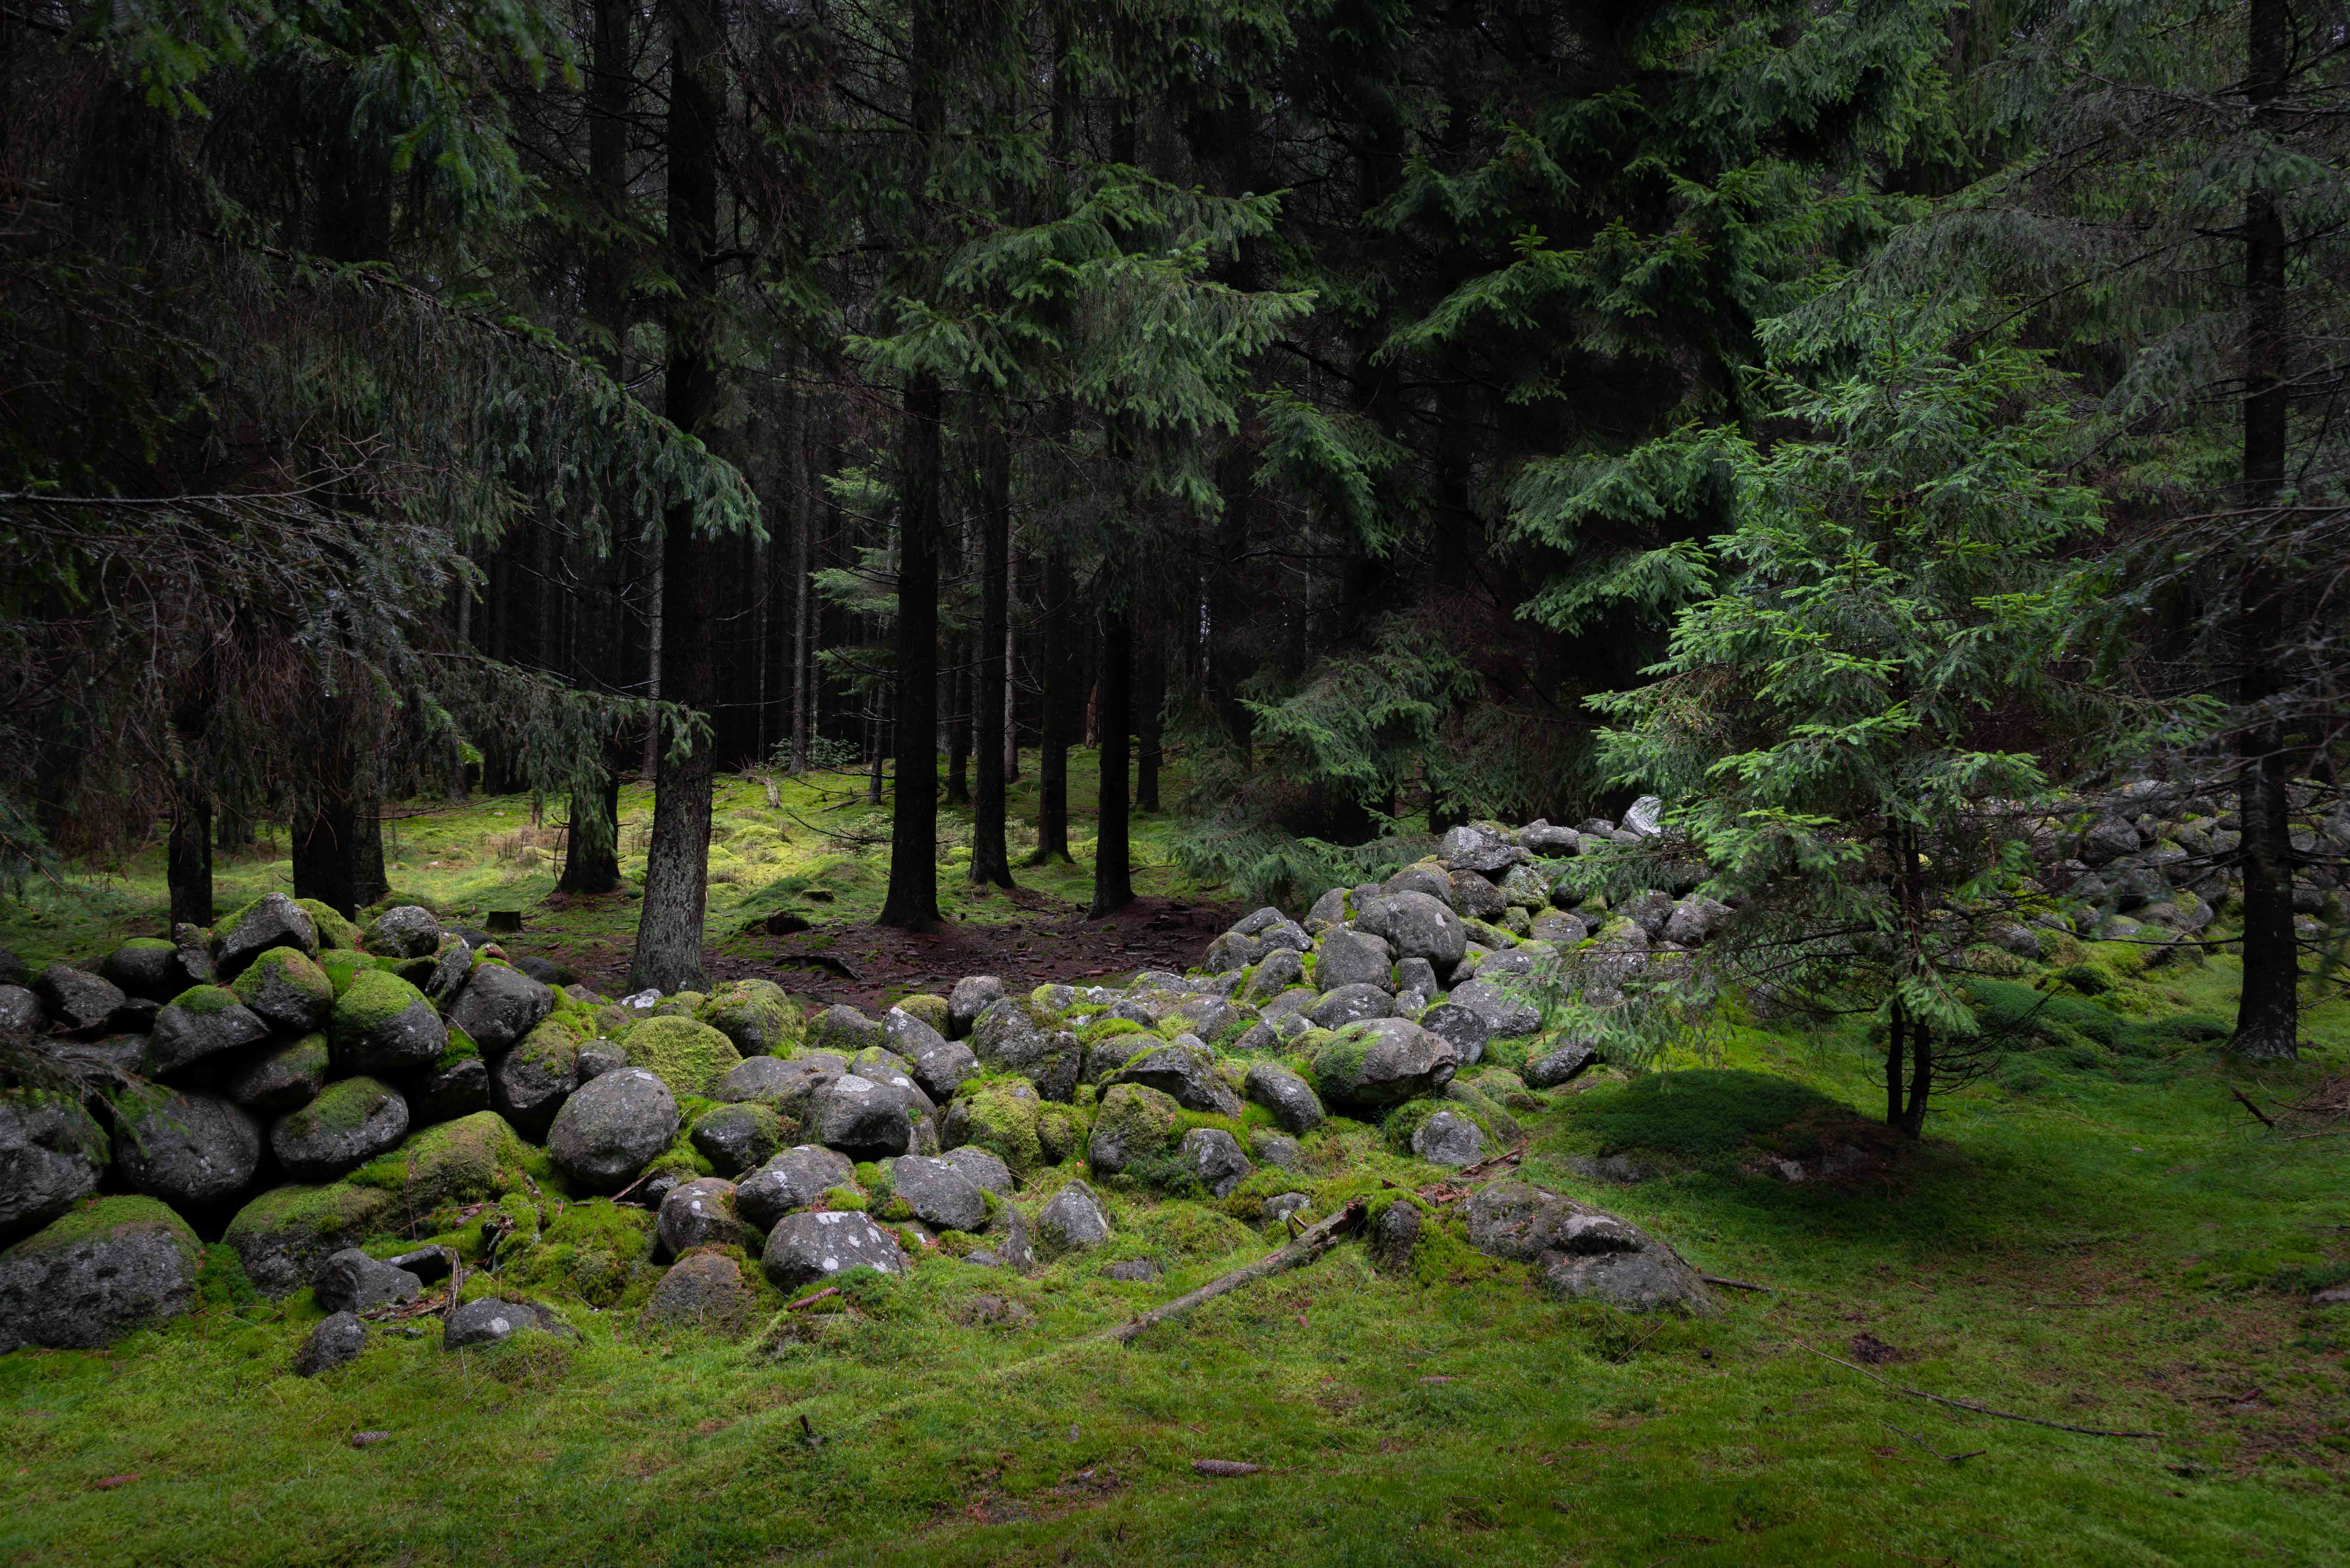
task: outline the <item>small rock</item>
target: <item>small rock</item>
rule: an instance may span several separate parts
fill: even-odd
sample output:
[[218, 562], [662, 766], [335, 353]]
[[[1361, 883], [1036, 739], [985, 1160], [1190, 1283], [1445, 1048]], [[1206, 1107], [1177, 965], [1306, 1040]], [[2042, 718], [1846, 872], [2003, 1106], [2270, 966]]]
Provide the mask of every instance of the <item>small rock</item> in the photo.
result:
[[1109, 1264], [1102, 1270], [1103, 1277], [1123, 1282], [1147, 1283], [1155, 1282], [1163, 1277], [1163, 1270], [1156, 1261], [1145, 1258], [1125, 1260]]
[[944, 1158], [908, 1155], [889, 1162], [893, 1195], [907, 1203], [916, 1219], [937, 1229], [975, 1232], [983, 1228], [989, 1213], [983, 1189]]
[[1247, 1099], [1268, 1109], [1290, 1133], [1305, 1133], [1321, 1125], [1326, 1113], [1311, 1085], [1293, 1071], [1274, 1061], [1260, 1060], [1251, 1064], [1243, 1085]]
[[831, 1051], [851, 1057], [868, 1046], [885, 1044], [883, 1028], [854, 1008], [836, 1003], [816, 1015], [807, 1025], [806, 1044], [812, 1048]]
[[957, 981], [948, 997], [950, 1025], [947, 1033], [950, 1039], [962, 1040], [970, 1033], [978, 1017], [990, 1003], [1003, 997], [1005, 992], [1002, 980], [993, 975], [968, 976]]
[[46, 1012], [38, 996], [28, 989], [14, 984], [0, 984], [0, 1034], [29, 1034], [40, 1033], [46, 1026]]
[[813, 1206], [830, 1189], [855, 1186], [854, 1167], [847, 1158], [833, 1150], [812, 1145], [803, 1145], [776, 1155], [738, 1183], [734, 1195], [735, 1214], [744, 1222], [763, 1231], [771, 1231], [786, 1214]]
[[1005, 1198], [1013, 1196], [1015, 1189], [1015, 1179], [1008, 1165], [991, 1150], [973, 1145], [950, 1150], [940, 1158], [979, 1188]]
[[756, 1308], [757, 1295], [734, 1260], [720, 1251], [702, 1251], [682, 1258], [666, 1272], [639, 1316], [640, 1326], [650, 1328], [692, 1329], [725, 1335], [738, 1335], [749, 1328]]
[[1263, 1164], [1292, 1171], [1302, 1171], [1305, 1168], [1304, 1149], [1295, 1137], [1261, 1128], [1253, 1135], [1252, 1143], [1257, 1158]]
[[1366, 1020], [1391, 1016], [1394, 1000], [1385, 989], [1365, 983], [1346, 985], [1323, 992], [1305, 1014], [1318, 1027], [1336, 1030]]
[[102, 976], [132, 998], [141, 998], [160, 1004], [168, 1002], [192, 982], [180, 964], [177, 946], [167, 940], [141, 938], [130, 940], [115, 950], [102, 966]]
[[1375, 1264], [1386, 1272], [1398, 1273], [1409, 1272], [1423, 1227], [1421, 1212], [1414, 1203], [1399, 1198], [1380, 1214], [1373, 1225], [1368, 1248]]
[[266, 1040], [269, 1027], [224, 988], [206, 985], [190, 988], [160, 1012], [148, 1042], [145, 1062], [148, 1076], [165, 1077]]
[[348, 1310], [337, 1311], [315, 1326], [296, 1359], [293, 1369], [297, 1376], [312, 1377], [357, 1359], [364, 1349], [367, 1336], [365, 1325]]
[[761, 1166], [775, 1153], [782, 1140], [782, 1126], [775, 1112], [765, 1106], [748, 1104], [721, 1106], [697, 1118], [689, 1131], [690, 1141], [721, 1176], [730, 1178]]
[[1600, 1059], [1596, 1047], [1588, 1043], [1575, 1041], [1563, 1044], [1529, 1062], [1523, 1075], [1523, 1080], [1530, 1088], [1543, 1090], [1556, 1087], [1571, 1081]]
[[1080, 1251], [1099, 1244], [1110, 1235], [1110, 1223], [1100, 1200], [1085, 1182], [1074, 1179], [1054, 1195], [1038, 1213], [1035, 1226], [1048, 1247], [1056, 1251]]
[[1388, 1018], [1352, 1025], [1317, 1051], [1313, 1060], [1315, 1085], [1324, 1102], [1367, 1107], [1397, 1104], [1442, 1088], [1456, 1073], [1460, 1058], [1451, 1043], [1409, 1021]]
[[276, 948], [259, 954], [230, 987], [242, 1004], [276, 1030], [300, 1034], [325, 1027], [338, 1002], [332, 981], [316, 962], [294, 948]]
[[1269, 1223], [1284, 1226], [1290, 1218], [1305, 1213], [1311, 1207], [1310, 1196], [1302, 1192], [1292, 1191], [1276, 1195], [1266, 1201], [1265, 1215]]
[[443, 1336], [443, 1350], [452, 1350], [480, 1345], [503, 1343], [525, 1327], [533, 1326], [533, 1319], [516, 1304], [490, 1296], [462, 1304], [448, 1315]]
[[848, 1211], [797, 1212], [785, 1217], [771, 1230], [760, 1263], [766, 1277], [778, 1290], [792, 1291], [828, 1279], [847, 1269], [868, 1266], [887, 1273], [903, 1273], [908, 1262], [896, 1240], [861, 1213]]
[[442, 932], [438, 919], [428, 910], [414, 905], [400, 905], [386, 910], [367, 926], [362, 940], [367, 951], [380, 956], [412, 958], [431, 956], [437, 951]]
[[449, 1044], [448, 1028], [428, 1000], [412, 984], [384, 970], [358, 971], [333, 1006], [328, 1039], [335, 1072], [348, 1075], [391, 1075], [431, 1068], [440, 1060]]
[[215, 961], [218, 974], [224, 979], [234, 977], [264, 950], [281, 946], [290, 947], [315, 960], [319, 950], [319, 936], [315, 919], [282, 891], [265, 895], [234, 919], [234, 923], [218, 930]]
[[527, 1140], [543, 1143], [556, 1115], [577, 1082], [577, 1037], [561, 1024], [550, 1023], [539, 1025], [511, 1049], [501, 1054], [488, 1073], [492, 1106]]
[[1466, 953], [1468, 932], [1461, 919], [1443, 900], [1425, 893], [1408, 891], [1383, 895], [1367, 902], [1357, 920], [1357, 929], [1384, 939], [1399, 959], [1410, 957], [1427, 958], [1440, 974], [1448, 972]]
[[736, 1204], [737, 1186], [720, 1178], [699, 1178], [680, 1183], [661, 1199], [656, 1231], [671, 1256], [681, 1256], [697, 1246], [740, 1246], [744, 1239]]
[[1493, 1029], [1483, 1014], [1471, 1008], [1445, 1002], [1427, 1009], [1418, 1021], [1421, 1027], [1451, 1044], [1461, 1065], [1473, 1065], [1482, 1058]]
[[1449, 1109], [1437, 1111], [1414, 1129], [1410, 1139], [1413, 1154], [1430, 1163], [1456, 1168], [1472, 1165], [1485, 1156], [1485, 1143], [1482, 1130], [1472, 1119]]
[[1186, 1109], [1237, 1116], [1243, 1108], [1239, 1096], [1216, 1074], [1213, 1055], [1195, 1040], [1187, 1039], [1152, 1045], [1128, 1059], [1108, 1081], [1112, 1084], [1135, 1084], [1159, 1091]]
[[382, 1305], [416, 1300], [421, 1292], [421, 1282], [415, 1273], [375, 1259], [356, 1248], [346, 1248], [328, 1256], [313, 1279], [313, 1293], [319, 1304], [330, 1312], [348, 1314], [362, 1313]]
[[545, 983], [505, 965], [484, 961], [473, 966], [449, 1014], [449, 1023], [467, 1033], [486, 1054], [508, 1049], [534, 1030], [554, 1008], [554, 992]]
[[1185, 1135], [1179, 1153], [1204, 1186], [1219, 1199], [1229, 1195], [1254, 1168], [1231, 1133], [1220, 1128], [1195, 1128]]

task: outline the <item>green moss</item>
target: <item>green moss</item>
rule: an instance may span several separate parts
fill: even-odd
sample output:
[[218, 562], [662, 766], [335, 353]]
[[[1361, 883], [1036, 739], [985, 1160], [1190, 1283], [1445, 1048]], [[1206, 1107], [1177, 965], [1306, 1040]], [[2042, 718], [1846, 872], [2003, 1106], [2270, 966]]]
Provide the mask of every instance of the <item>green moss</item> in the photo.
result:
[[205, 1246], [197, 1284], [198, 1306], [201, 1311], [241, 1312], [262, 1305], [263, 1298], [246, 1273], [237, 1251], [224, 1242]]
[[743, 1062], [742, 1054], [723, 1033], [688, 1016], [656, 1017], [632, 1024], [619, 1041], [632, 1064], [651, 1070], [678, 1096], [712, 1096], [727, 1073]]
[[323, 950], [317, 961], [331, 983], [338, 998], [346, 993], [357, 974], [377, 969], [377, 960], [364, 953], [341, 950]]
[[1026, 1174], [1048, 1163], [1038, 1130], [1040, 1106], [1035, 1099], [1013, 1093], [1008, 1083], [990, 1083], [974, 1089], [968, 1083], [957, 1091], [955, 1116], [965, 1124], [964, 1142], [993, 1151], [1014, 1171]]
[[202, 1018], [213, 1016], [241, 1003], [236, 994], [227, 988], [207, 983], [189, 988], [175, 996], [168, 1005], [180, 1009], [194, 1017]]
[[865, 1194], [849, 1188], [832, 1188], [823, 1194], [823, 1207], [830, 1210], [864, 1211], [868, 1209], [868, 1199]]
[[394, 1093], [389, 1086], [370, 1077], [358, 1076], [331, 1083], [310, 1105], [288, 1115], [282, 1124], [288, 1133], [296, 1137], [308, 1137], [319, 1133], [337, 1134], [353, 1131], [365, 1124]]
[[951, 1007], [946, 998], [926, 993], [917, 993], [899, 1000], [895, 1005], [944, 1036], [948, 1033], [951, 1023]]
[[523, 1065], [536, 1067], [553, 1076], [561, 1076], [573, 1072], [580, 1042], [579, 1036], [564, 1023], [550, 1017], [536, 1025], [513, 1047], [514, 1054]]
[[345, 1179], [353, 1184], [377, 1187], [401, 1194], [406, 1209], [423, 1214], [446, 1206], [486, 1201], [520, 1187], [526, 1147], [510, 1126], [494, 1111], [484, 1111], [421, 1130], [390, 1152]]
[[480, 1059], [481, 1054], [477, 1043], [461, 1028], [450, 1023], [446, 1028], [447, 1040], [441, 1056], [435, 1062], [437, 1071], [445, 1072], [468, 1060]]
[[159, 1200], [146, 1196], [120, 1195], [87, 1200], [10, 1250], [7, 1255], [24, 1259], [43, 1257], [85, 1241], [105, 1238], [136, 1228], [165, 1232], [191, 1262], [200, 1260], [203, 1249], [194, 1232], [180, 1216]]
[[650, 1177], [666, 1174], [685, 1179], [716, 1175], [715, 1168], [692, 1144], [689, 1137], [682, 1131], [669, 1147], [648, 1163], [643, 1175]]
[[357, 950], [364, 946], [361, 929], [328, 905], [316, 899], [297, 898], [293, 901], [312, 918], [317, 927], [321, 950]]
[[338, 1045], [354, 1045], [416, 1006], [431, 1007], [414, 985], [382, 969], [371, 969], [357, 972], [337, 1001], [330, 1027], [332, 1037]]
[[250, 1006], [273, 987], [305, 994], [322, 1011], [333, 1005], [338, 994], [335, 985], [319, 965], [295, 948], [280, 947], [263, 951], [235, 980], [231, 987], [238, 1000]]
[[384, 1189], [340, 1181], [323, 1185], [290, 1185], [268, 1189], [253, 1199], [230, 1221], [224, 1238], [234, 1246], [241, 1241], [257, 1242], [282, 1236], [356, 1241], [380, 1229], [395, 1213], [395, 1199]]
[[1081, 1042], [1088, 1046], [1107, 1040], [1126, 1035], [1147, 1033], [1145, 1026], [1134, 1021], [1122, 1018], [1109, 1017], [1097, 1019], [1083, 1026], [1078, 1032]]

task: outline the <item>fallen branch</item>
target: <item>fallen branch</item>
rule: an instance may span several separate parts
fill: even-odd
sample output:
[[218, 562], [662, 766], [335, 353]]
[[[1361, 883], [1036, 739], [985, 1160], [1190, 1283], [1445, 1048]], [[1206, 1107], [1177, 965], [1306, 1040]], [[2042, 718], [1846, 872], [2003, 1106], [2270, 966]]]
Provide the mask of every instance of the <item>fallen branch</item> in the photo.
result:
[[1938, 1459], [1955, 1464], [1964, 1459], [1987, 1454], [1988, 1449], [1978, 1449], [1950, 1455], [1941, 1454], [1919, 1438], [1888, 1422], [1884, 1422], [1887, 1428], [1912, 1442]]
[[1251, 1462], [1201, 1459], [1191, 1460], [1191, 1467], [1195, 1472], [1204, 1476], [1224, 1478], [1247, 1476], [1261, 1473], [1263, 1467]]
[[830, 1287], [812, 1293], [789, 1303], [785, 1306], [784, 1311], [792, 1311], [827, 1298], [840, 1295], [839, 1287]]
[[2233, 1098], [2252, 1113], [2263, 1126], [2274, 1129], [2275, 1124], [2272, 1119], [2238, 1088], [2230, 1086], [2230, 1093]]
[[1099, 1337], [1123, 1344], [1129, 1343], [1149, 1328], [1243, 1285], [1309, 1263], [1335, 1245], [1361, 1220], [1364, 1208], [1359, 1199], [1301, 1232], [1294, 1241], [1275, 1251], [1110, 1331]]
[[1896, 1385], [1866, 1368], [1834, 1356], [1805, 1344], [1803, 1347], [1819, 1357], [1858, 1373], [1898, 1393], [1949, 1407], [1991, 1417], [2083, 1435], [2130, 1438], [2158, 1438], [2161, 1434], [2153, 1431], [2092, 1428], [1998, 1410], [1973, 1401], [1943, 1397]]
[[1454, 1179], [1474, 1175], [1499, 1165], [1514, 1162], [1522, 1158], [1527, 1148], [1529, 1140], [1522, 1140], [1511, 1148], [1480, 1162], [1461, 1168], [1454, 1173]]
[[1700, 1278], [1707, 1284], [1744, 1291], [1771, 1293], [1776, 1293], [1776, 1288], [1762, 1284], [1710, 1273], [1700, 1272]]

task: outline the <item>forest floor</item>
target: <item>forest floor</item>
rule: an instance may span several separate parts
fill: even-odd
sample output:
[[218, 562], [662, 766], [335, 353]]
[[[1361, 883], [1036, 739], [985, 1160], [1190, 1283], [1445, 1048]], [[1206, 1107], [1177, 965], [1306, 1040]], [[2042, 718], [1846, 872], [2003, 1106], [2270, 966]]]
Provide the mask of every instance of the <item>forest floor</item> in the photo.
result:
[[[2312, 1308], [2312, 1290], [2350, 1278], [2350, 1118], [2304, 1106], [2350, 1085], [2350, 1002], [2332, 997], [2306, 1013], [2303, 1063], [2249, 1073], [2199, 1044], [2148, 1057], [2063, 1060], [2026, 1092], [1987, 1080], [1938, 1097], [1928, 1139], [1850, 1180], [1785, 1184], [1743, 1157], [1702, 1158], [1637, 1186], [1600, 1185], [1578, 1174], [1613, 1075], [1594, 1073], [1529, 1116], [1525, 1175], [1653, 1229], [1706, 1271], [1770, 1288], [1725, 1292], [1717, 1319], [1637, 1318], [1552, 1301], [1521, 1267], [1441, 1249], [1411, 1278], [1378, 1272], [1359, 1245], [1213, 1302], [1121, 1347], [1093, 1336], [1266, 1251], [1274, 1241], [1197, 1204], [1144, 1206], [1112, 1189], [1113, 1242], [1024, 1279], [940, 1261], [860, 1294], [844, 1312], [790, 1314], [748, 1344], [644, 1336], [625, 1311], [577, 1313], [582, 1336], [444, 1354], [435, 1334], [386, 1334], [348, 1370], [307, 1381], [287, 1367], [319, 1312], [306, 1291], [277, 1305], [234, 1298], [105, 1351], [0, 1355], [0, 1563], [187, 1564], [717, 1563], [1468, 1565], [1523, 1564], [2340, 1564], [2350, 1561], [2350, 1307]], [[951, 894], [962, 925], [938, 947], [897, 949], [862, 926], [879, 893], [872, 866], [799, 826], [751, 875], [713, 887], [713, 963], [754, 963], [816, 942], [882, 991], [966, 968], [951, 941], [984, 942], [1008, 981], [1139, 964], [1166, 929], [1072, 928], [1082, 870], [1023, 874], [1060, 908], [1024, 909]], [[402, 824], [396, 885], [457, 909], [524, 909], [527, 941], [602, 976], [598, 942], [624, 946], [633, 905], [547, 909], [546, 868], [481, 857], [482, 829], [527, 822], [527, 803], [481, 802]], [[1826, 1093], [1866, 1117], [1881, 1095], [1858, 1033], [1738, 1026], [1676, 1065], [1751, 1068]], [[86, 955], [155, 906], [138, 867], [0, 934], [26, 954]], [[2227, 1015], [2239, 971], [2224, 959], [2146, 975], [2131, 994], [2140, 1012]], [[1154, 860], [1137, 881], [1211, 925], [1210, 896]], [[1721, 1106], [1660, 1136], [1718, 1152], [1739, 1107]], [[740, 936], [751, 918], [787, 908], [825, 917], [797, 939]], [[762, 786], [729, 784], [722, 822], [764, 813]], [[1159, 1282], [1109, 1280], [1107, 1264], [1146, 1254], [1165, 1266]], [[279, 867], [255, 861], [224, 878], [224, 906]], [[1263, 1466], [1232, 1480], [1197, 1473], [1201, 1459]], [[2001, 1418], [1918, 1394], [2101, 1433]]]
[[[1188, 878], [1170, 852], [1172, 815], [1140, 812], [1131, 822], [1134, 903], [1104, 919], [1089, 919], [1097, 753], [1070, 753], [1071, 860], [1025, 865], [1035, 847], [1035, 757], [1030, 753], [1008, 799], [1016, 889], [1008, 891], [967, 881], [972, 819], [969, 806], [941, 806], [938, 878], [942, 929], [911, 934], [874, 927], [887, 883], [889, 805], [870, 803], [864, 772], [774, 777], [773, 805], [764, 776], [723, 776], [714, 800], [705, 963], [713, 981], [764, 975], [818, 1006], [840, 1002], [870, 1009], [974, 973], [994, 973], [1014, 989], [1161, 968], [1185, 970], [1242, 911]], [[620, 993], [633, 949], [652, 813], [651, 788], [633, 782], [621, 790], [621, 891], [582, 898], [556, 893], [567, 802], [547, 801], [536, 819], [528, 795], [401, 803], [386, 813], [385, 850], [392, 902], [420, 902], [445, 918], [480, 925], [495, 910], [519, 913], [524, 929], [499, 940], [511, 956], [543, 955], [568, 966], [600, 992]], [[132, 857], [33, 888], [22, 902], [0, 901], [0, 941], [35, 969], [56, 959], [92, 964], [127, 936], [168, 934], [170, 910], [161, 836]], [[250, 848], [215, 855], [215, 906], [224, 912], [271, 890], [291, 890], [291, 864], [282, 825], [265, 825]], [[1162, 782], [1170, 803], [1183, 785], [1178, 762]], [[770, 933], [767, 924], [807, 929]]]

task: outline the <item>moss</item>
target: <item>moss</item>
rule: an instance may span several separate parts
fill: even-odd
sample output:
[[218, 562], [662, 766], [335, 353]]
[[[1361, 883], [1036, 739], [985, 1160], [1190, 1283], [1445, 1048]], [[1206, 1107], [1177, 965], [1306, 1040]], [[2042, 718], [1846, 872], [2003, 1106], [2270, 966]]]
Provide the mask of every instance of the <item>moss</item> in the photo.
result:
[[180, 1216], [158, 1199], [143, 1196], [125, 1195], [99, 1198], [81, 1204], [9, 1251], [16, 1258], [38, 1258], [88, 1241], [105, 1238], [132, 1228], [157, 1230], [165, 1232], [192, 1264], [201, 1259], [203, 1248], [194, 1232]]
[[494, 1111], [484, 1111], [421, 1130], [399, 1147], [346, 1179], [353, 1184], [380, 1187], [400, 1194], [411, 1212], [429, 1212], [442, 1207], [486, 1201], [520, 1187], [526, 1147], [506, 1121]]
[[[1093, 1147], [1116, 1146], [1122, 1169], [1152, 1185], [1165, 1185], [1149, 1179], [1151, 1175], [1165, 1175], [1157, 1170], [1157, 1163], [1171, 1158], [1186, 1129], [1182, 1109], [1170, 1096], [1147, 1086], [1131, 1083], [1113, 1085], [1105, 1095], [1092, 1131]], [[1150, 1174], [1140, 1170], [1145, 1164], [1152, 1165]]]
[[942, 1035], [948, 1033], [951, 1023], [951, 1009], [947, 998], [925, 993], [918, 993], [902, 999], [895, 1005]]
[[365, 1125], [392, 1096], [393, 1091], [376, 1079], [359, 1075], [331, 1084], [308, 1106], [286, 1116], [281, 1124], [292, 1137], [307, 1138], [317, 1133], [338, 1134], [352, 1131]]
[[293, 901], [311, 917], [316, 925], [321, 948], [347, 950], [359, 950], [363, 947], [363, 935], [359, 928], [328, 905], [316, 899], [297, 898]]
[[354, 1241], [379, 1230], [393, 1217], [396, 1204], [392, 1195], [380, 1189], [338, 1182], [317, 1186], [291, 1185], [265, 1190], [243, 1208], [227, 1226], [224, 1238], [250, 1262], [255, 1248], [283, 1237], [305, 1242]]
[[965, 1085], [957, 1091], [955, 1115], [964, 1125], [963, 1141], [993, 1152], [1014, 1171], [1024, 1174], [1054, 1161], [1046, 1160], [1038, 1127], [1040, 1106], [1036, 1100], [1013, 1093], [1007, 1082], [985, 1085], [967, 1094], [972, 1085]]
[[1090, 1133], [1091, 1120], [1076, 1106], [1055, 1103], [1046, 1103], [1038, 1106], [1035, 1125], [1040, 1153], [1048, 1163], [1058, 1163], [1081, 1151]]
[[551, 1076], [565, 1077], [574, 1070], [580, 1041], [576, 1032], [551, 1017], [541, 1022], [513, 1047], [513, 1054], [522, 1065], [539, 1068]]
[[339, 1044], [354, 1044], [395, 1020], [415, 1006], [431, 1006], [414, 986], [384, 970], [372, 969], [358, 972], [336, 1002], [331, 1026], [332, 1038]]
[[715, 1168], [692, 1144], [689, 1136], [681, 1132], [669, 1147], [648, 1163], [643, 1173], [647, 1178], [667, 1174], [685, 1179], [716, 1175]]
[[477, 1043], [463, 1030], [450, 1023], [446, 1028], [447, 1040], [441, 1056], [435, 1061], [436, 1071], [445, 1072], [468, 1060], [480, 1059], [481, 1054]]
[[849, 1188], [832, 1188], [823, 1193], [822, 1205], [827, 1210], [847, 1211], [866, 1211], [868, 1200], [865, 1194]]
[[679, 1096], [713, 1095], [721, 1080], [744, 1059], [725, 1034], [688, 1016], [656, 1017], [631, 1025], [619, 1042], [627, 1053], [631, 1064], [650, 1069]]
[[192, 987], [177, 994], [168, 1005], [199, 1018], [214, 1016], [231, 1008], [242, 1005], [236, 994], [227, 988], [215, 985], [204, 984]]
[[339, 950], [323, 950], [317, 961], [331, 983], [338, 998], [346, 993], [357, 974], [377, 969], [377, 960], [364, 953]]
[[236, 1312], [261, 1305], [263, 1298], [244, 1271], [243, 1262], [234, 1248], [223, 1243], [214, 1243], [203, 1248], [203, 1262], [197, 1282], [198, 1310]]
[[1097, 1019], [1083, 1026], [1078, 1032], [1080, 1041], [1088, 1046], [1104, 1041], [1127, 1035], [1149, 1033], [1143, 1024], [1128, 1019], [1110, 1017]]
[[250, 1006], [274, 987], [304, 994], [322, 1010], [332, 1006], [338, 995], [337, 988], [320, 966], [295, 948], [280, 947], [263, 951], [235, 980], [231, 987], [238, 1000]]
[[743, 1055], [767, 1054], [783, 1056], [800, 1044], [806, 1029], [803, 1010], [776, 984], [760, 978], [733, 982], [718, 989], [696, 1010], [694, 1016], [727, 1037]]

